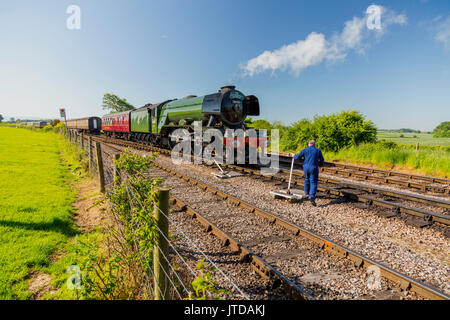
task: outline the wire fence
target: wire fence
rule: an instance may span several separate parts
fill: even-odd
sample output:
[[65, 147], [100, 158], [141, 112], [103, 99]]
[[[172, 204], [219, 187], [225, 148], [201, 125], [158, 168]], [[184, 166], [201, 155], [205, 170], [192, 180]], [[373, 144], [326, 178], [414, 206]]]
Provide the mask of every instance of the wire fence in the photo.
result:
[[[158, 196], [150, 202], [145, 201], [145, 196], [139, 188], [138, 178], [118, 171], [115, 166], [115, 156], [118, 152], [96, 144], [102, 151], [97, 153], [95, 144], [90, 136], [81, 136], [75, 132], [71, 132], [68, 139], [86, 153], [91, 172], [99, 176], [107, 192], [114, 192], [114, 187], [119, 183], [125, 187], [130, 212], [135, 213], [130, 215], [130, 221], [125, 221], [118, 210], [112, 203], [108, 203], [114, 229], [109, 228], [110, 233], [114, 234], [115, 241], [121, 242], [120, 246], [124, 246], [123, 240], [127, 232], [132, 234], [130, 248], [133, 252], [142, 269], [137, 276], [142, 284], [140, 297], [144, 299], [193, 299], [200, 298], [213, 299], [219, 297], [208, 290], [204, 290], [205, 297], [200, 297], [196, 295], [192, 284], [194, 280], [199, 279], [205, 283], [205, 270], [195, 266], [198, 261], [193, 261], [192, 256], [186, 258], [185, 251], [194, 252], [212, 267], [214, 274], [219, 273], [222, 279], [220, 287], [227, 287], [238, 293], [242, 299], [250, 299], [247, 295], [226, 272], [205, 251], [201, 249], [202, 245], [199, 241], [185, 231], [182, 224], [173, 223], [170, 218], [170, 210], [158, 204]], [[163, 230], [158, 222], [162, 220], [166, 221], [169, 227], [170, 232]], [[218, 294], [222, 298], [229, 297], [230, 292]], [[190, 250], [181, 249], [180, 246], [186, 247]], [[156, 216], [160, 218], [155, 222]], [[147, 232], [153, 229], [153, 233]], [[102, 175], [99, 171], [103, 171]]]

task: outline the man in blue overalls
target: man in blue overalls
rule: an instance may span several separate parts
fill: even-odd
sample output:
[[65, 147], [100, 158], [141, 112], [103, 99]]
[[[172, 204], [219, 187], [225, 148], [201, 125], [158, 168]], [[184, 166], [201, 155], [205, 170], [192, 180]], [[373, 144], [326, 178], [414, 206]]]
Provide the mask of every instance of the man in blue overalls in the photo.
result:
[[304, 159], [303, 166], [304, 176], [305, 174], [304, 191], [309, 197], [313, 206], [317, 206], [315, 201], [318, 182], [319, 172], [319, 166], [322, 166], [324, 163], [324, 159], [321, 150], [315, 147], [315, 141], [311, 140], [308, 145], [308, 147], [304, 149], [298, 154], [290, 154], [296, 159]]

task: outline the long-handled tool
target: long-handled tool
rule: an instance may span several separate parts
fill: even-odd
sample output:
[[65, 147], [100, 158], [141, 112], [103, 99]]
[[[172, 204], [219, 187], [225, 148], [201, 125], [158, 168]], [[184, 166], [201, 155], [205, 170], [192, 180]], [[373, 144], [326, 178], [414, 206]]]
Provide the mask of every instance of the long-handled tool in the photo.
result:
[[294, 163], [294, 157], [292, 157], [290, 172], [288, 186], [287, 193], [290, 194], [290, 189], [292, 176]]
[[278, 198], [287, 199], [292, 202], [298, 202], [306, 198], [307, 197], [303, 190], [295, 189], [291, 190], [291, 186], [292, 176], [294, 164], [294, 157], [292, 157], [292, 159], [289, 177], [288, 188], [283, 190], [274, 191], [270, 191], [270, 193], [274, 198]]

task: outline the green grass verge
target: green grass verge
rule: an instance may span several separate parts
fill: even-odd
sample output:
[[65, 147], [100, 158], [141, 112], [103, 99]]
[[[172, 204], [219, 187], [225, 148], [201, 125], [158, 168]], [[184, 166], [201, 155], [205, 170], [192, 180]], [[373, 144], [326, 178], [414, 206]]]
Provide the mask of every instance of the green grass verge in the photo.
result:
[[[93, 272], [88, 266], [100, 261], [102, 253], [99, 249], [100, 245], [105, 238], [104, 230], [99, 229], [86, 233], [80, 234], [69, 240], [66, 244], [60, 251], [62, 255], [59, 259], [41, 271], [51, 275], [52, 283], [52, 287], [56, 289], [56, 292], [48, 292], [41, 297], [42, 300], [81, 300], [102, 299], [103, 297], [99, 296], [94, 293], [90, 292], [89, 288], [85, 288], [84, 279], [86, 272]], [[80, 280], [79, 287], [75, 287], [76, 281], [76, 276]], [[77, 268], [79, 273], [77, 275]]]
[[51, 132], [46, 133], [0, 126], [0, 279], [0, 299], [26, 299], [30, 297], [27, 277], [32, 269], [39, 270], [50, 265], [49, 255], [66, 243], [69, 238], [77, 234], [76, 228], [72, 221], [73, 209], [71, 205], [76, 199], [75, 191], [70, 184], [75, 178], [70, 169], [76, 165], [74, 157], [64, 164], [61, 160], [60, 151], [68, 148], [60, 136]]
[[419, 174], [438, 176], [446, 178], [450, 177], [450, 152], [446, 150], [428, 150], [430, 149], [416, 151], [412, 149], [404, 147], [399, 147], [394, 149], [384, 148], [378, 144], [363, 144], [358, 146], [340, 150], [338, 153], [323, 153], [326, 161], [338, 160], [340, 162], [353, 163], [363, 165], [375, 165], [381, 168], [413, 172]]

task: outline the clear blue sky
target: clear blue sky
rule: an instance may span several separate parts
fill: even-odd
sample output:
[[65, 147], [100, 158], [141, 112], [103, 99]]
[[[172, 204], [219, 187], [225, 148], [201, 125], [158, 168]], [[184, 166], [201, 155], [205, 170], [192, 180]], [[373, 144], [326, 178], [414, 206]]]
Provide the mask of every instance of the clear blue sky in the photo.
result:
[[[286, 124], [316, 114], [327, 114], [350, 108], [359, 110], [381, 128], [409, 127], [424, 130], [431, 130], [442, 121], [450, 120], [450, 1], [427, 0], [393, 1], [372, 1], [352, 0], [338, 1], [182, 0], [146, 1], [58, 0], [27, 1], [0, 0], [0, 115], [19, 117], [58, 117], [58, 107], [65, 107], [69, 118], [104, 114], [100, 104], [104, 93], [115, 93], [137, 106], [192, 94], [201, 95], [214, 92], [221, 86], [233, 83], [245, 94], [254, 94], [259, 98], [262, 109], [261, 117], [271, 121], [280, 120]], [[384, 7], [381, 19], [384, 34], [376, 36], [374, 30], [362, 30], [356, 45], [344, 46], [344, 25], [355, 17], [364, 19], [366, 10], [372, 3]], [[316, 52], [311, 61], [307, 59], [318, 43], [309, 42], [311, 33], [322, 36], [329, 47], [337, 43], [340, 47], [340, 58], [330, 57], [328, 49]], [[73, 4], [81, 8], [81, 30], [70, 30], [66, 27], [67, 7]], [[259, 71], [251, 74], [245, 72], [247, 65], [266, 51], [278, 61], [269, 69], [258, 62]], [[300, 44], [297, 51], [279, 49], [309, 38], [305, 45]], [[387, 25], [387, 11], [393, 16], [403, 18]], [[290, 62], [301, 63], [295, 67]]]

